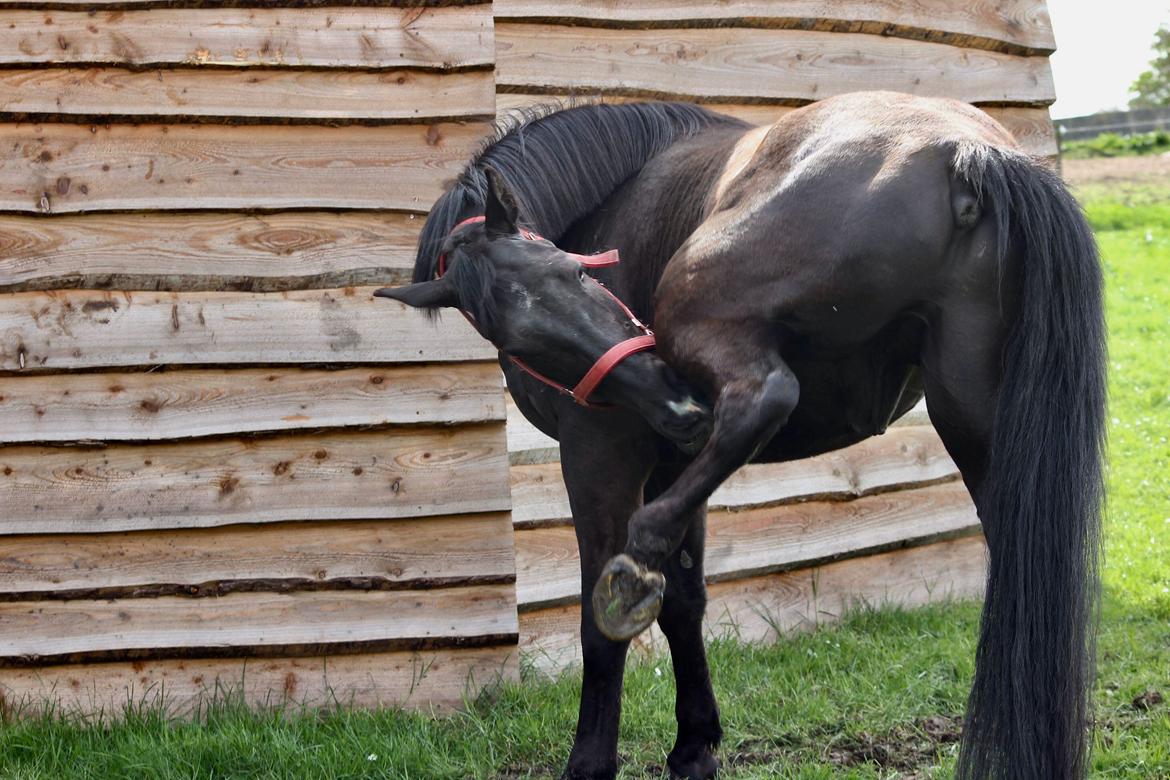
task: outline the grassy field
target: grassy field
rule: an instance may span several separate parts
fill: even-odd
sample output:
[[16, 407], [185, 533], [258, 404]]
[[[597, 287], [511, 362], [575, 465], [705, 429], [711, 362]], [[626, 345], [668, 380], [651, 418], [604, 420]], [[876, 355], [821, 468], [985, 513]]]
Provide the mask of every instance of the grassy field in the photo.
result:
[[[1111, 348], [1110, 469], [1093, 777], [1112, 778], [1170, 778], [1170, 704], [1157, 702], [1159, 693], [1170, 698], [1170, 476], [1170, 176], [1151, 177], [1150, 162], [1117, 180], [1066, 167], [1093, 221], [1106, 264]], [[466, 713], [441, 721], [394, 712], [289, 712], [254, 715], [230, 704], [218, 705], [196, 723], [169, 723], [147, 710], [134, 713], [113, 726], [97, 727], [57, 720], [6, 723], [0, 732], [0, 778], [510, 778], [555, 776], [568, 752], [575, 718], [578, 679], [571, 674], [550, 683], [528, 673], [524, 684], [492, 690], [470, 704]], [[978, 610], [973, 604], [953, 604], [912, 611], [881, 610], [855, 614], [842, 625], [799, 636], [772, 647], [743, 647], [724, 641], [711, 647], [713, 673], [727, 732], [723, 750], [724, 778], [948, 778], [956, 750], [956, 732], [970, 677]], [[623, 777], [657, 776], [673, 737], [673, 689], [668, 664], [661, 659], [633, 664], [627, 678], [622, 741]]]

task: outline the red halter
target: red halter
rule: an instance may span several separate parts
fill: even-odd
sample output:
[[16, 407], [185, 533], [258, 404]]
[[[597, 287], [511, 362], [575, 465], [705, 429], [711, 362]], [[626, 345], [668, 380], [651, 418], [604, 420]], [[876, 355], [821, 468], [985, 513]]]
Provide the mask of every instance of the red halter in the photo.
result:
[[[588, 277], [615, 301], [632, 323], [643, 333], [619, 342], [602, 354], [573, 389], [566, 387], [543, 375], [518, 358], [508, 355], [509, 359], [519, 368], [537, 380], [567, 395], [580, 405], [590, 407], [599, 406], [588, 402], [590, 396], [605, 377], [621, 362], [631, 355], [654, 348], [656, 341], [653, 332], [611, 291], [595, 279]], [[618, 250], [613, 249], [596, 255], [566, 254], [586, 268], [597, 268], [615, 265], [619, 262]], [[452, 228], [451, 233], [468, 224], [484, 222], [485, 216], [476, 216], [461, 221]], [[438, 260], [437, 277], [442, 277], [446, 271], [446, 254], [440, 254]], [[523, 229], [519, 232], [525, 238], [531, 240], [543, 240], [538, 234]], [[478, 329], [476, 322], [467, 311], [461, 311], [471, 324]]]

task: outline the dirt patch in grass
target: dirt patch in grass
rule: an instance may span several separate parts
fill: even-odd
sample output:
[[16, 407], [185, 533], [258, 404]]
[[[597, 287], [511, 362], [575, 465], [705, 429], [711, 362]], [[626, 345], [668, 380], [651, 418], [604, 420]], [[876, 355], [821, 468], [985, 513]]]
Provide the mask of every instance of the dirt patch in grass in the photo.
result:
[[[757, 766], [796, 760], [817, 760], [842, 768], [870, 764], [885, 770], [895, 770], [906, 780], [927, 776], [926, 770], [937, 765], [939, 750], [960, 740], [962, 717], [949, 715], [936, 715], [911, 723], [899, 725], [887, 731], [877, 733], [864, 731], [853, 737], [836, 739], [837, 729], [808, 735], [799, 740], [787, 741], [782, 735], [775, 740], [759, 740], [739, 743], [734, 749], [725, 748], [719, 752], [723, 768]], [[648, 773], [658, 767], [648, 767]]]
[[1147, 711], [1164, 702], [1162, 694], [1156, 690], [1150, 689], [1140, 694], [1133, 699], [1131, 703], [1133, 708], [1140, 711]]
[[954, 716], [933, 716], [911, 725], [899, 726], [887, 732], [875, 734], [863, 732], [856, 738], [838, 743], [828, 749], [828, 759], [833, 765], [846, 767], [873, 763], [883, 769], [891, 769], [906, 773], [907, 778], [916, 777], [915, 771], [936, 765], [939, 750], [942, 746], [956, 743], [960, 740], [961, 718]]
[[1084, 159], [1063, 159], [1062, 164], [1062, 173], [1065, 180], [1075, 187], [1091, 184], [1124, 183], [1157, 183], [1164, 184], [1170, 177], [1170, 153], [1158, 155]]

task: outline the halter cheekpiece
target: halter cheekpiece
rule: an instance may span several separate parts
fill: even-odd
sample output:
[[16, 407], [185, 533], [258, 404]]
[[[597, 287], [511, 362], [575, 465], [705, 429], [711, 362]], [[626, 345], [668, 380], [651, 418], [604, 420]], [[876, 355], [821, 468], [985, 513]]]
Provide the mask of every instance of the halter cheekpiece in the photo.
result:
[[[606, 287], [595, 279], [588, 277], [615, 301], [632, 323], [642, 334], [619, 342], [611, 347], [599, 357], [578, 383], [572, 388], [565, 387], [537, 371], [518, 358], [508, 355], [512, 363], [535, 379], [570, 397], [574, 402], [587, 407], [596, 407], [602, 405], [589, 403], [588, 399], [604, 378], [621, 362], [634, 354], [651, 349], [655, 346], [656, 341], [652, 330], [638, 319], [625, 303]], [[620, 258], [616, 248], [601, 253], [592, 255], [564, 253], [586, 268], [598, 268], [616, 265]], [[475, 216], [459, 222], [452, 228], [451, 233], [469, 224], [484, 222], [485, 216]], [[446, 254], [442, 253], [438, 256], [437, 278], [441, 278], [446, 272]], [[530, 240], [544, 240], [538, 234], [521, 228], [520, 233], [523, 238]], [[479, 326], [468, 312], [460, 310], [477, 331]]]

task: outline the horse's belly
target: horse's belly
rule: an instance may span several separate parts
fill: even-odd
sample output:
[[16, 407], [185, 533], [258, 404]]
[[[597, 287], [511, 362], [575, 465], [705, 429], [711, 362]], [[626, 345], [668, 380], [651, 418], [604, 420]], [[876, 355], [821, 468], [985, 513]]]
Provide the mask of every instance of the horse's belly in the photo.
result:
[[829, 417], [798, 407], [794, 412], [788, 424], [753, 458], [753, 462], [781, 462], [801, 459], [844, 448], [884, 432], [887, 425], [912, 409], [924, 397], [918, 381], [911, 381], [896, 404], [878, 415], [862, 417], [867, 410], [860, 407], [842, 410], [841, 416]]
[[800, 384], [800, 401], [786, 424], [754, 459], [759, 462], [773, 462], [803, 458], [844, 447], [883, 432], [889, 424], [917, 404], [924, 394], [917, 364], [924, 330], [921, 320], [907, 318], [891, 324], [879, 337], [846, 356], [826, 357], [785, 355]]

